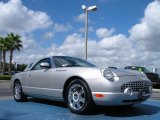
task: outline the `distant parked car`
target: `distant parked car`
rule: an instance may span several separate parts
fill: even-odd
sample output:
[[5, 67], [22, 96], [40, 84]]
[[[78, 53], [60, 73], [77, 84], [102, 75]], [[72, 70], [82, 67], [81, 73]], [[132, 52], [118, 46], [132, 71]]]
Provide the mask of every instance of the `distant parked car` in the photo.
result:
[[[11, 75], [14, 75], [18, 72], [15, 71], [11, 71]], [[9, 75], [9, 73], [10, 72], [6, 71], [5, 70], [4, 75]]]
[[103, 68], [103, 69], [99, 68], [92, 64], [84, 60], [78, 58], [65, 56], [54, 56], [52, 57], [44, 58], [29, 65], [24, 71], [13, 76], [11, 80], [12, 84], [13, 92], [14, 99], [18, 102], [26, 100], [28, 96], [40, 98], [56, 100], [61, 101], [65, 101], [71, 111], [78, 114], [87, 113], [92, 109], [94, 105], [104, 105], [108, 106], [123, 105], [132, 105], [137, 104], [146, 100], [151, 96], [152, 90], [151, 81], [143, 74], [136, 71], [131, 71], [116, 69]]
[[149, 79], [150, 79], [153, 85], [160, 85], [160, 81], [159, 76], [158, 74], [154, 73], [147, 69], [143, 67], [135, 66], [128, 66], [123, 69], [125, 69], [134, 70], [145, 73], [148, 78]]

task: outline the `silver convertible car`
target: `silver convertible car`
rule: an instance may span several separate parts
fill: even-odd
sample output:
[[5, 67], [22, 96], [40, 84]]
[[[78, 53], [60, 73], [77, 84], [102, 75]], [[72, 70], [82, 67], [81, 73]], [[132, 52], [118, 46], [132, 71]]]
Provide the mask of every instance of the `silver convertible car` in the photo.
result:
[[84, 60], [78, 58], [65, 56], [54, 56], [52, 57], [44, 58], [38, 61], [27, 66], [27, 68], [22, 72], [15, 75], [11, 78], [12, 86], [13, 90], [13, 94], [15, 101], [19, 102], [27, 100], [27, 97], [33, 97], [61, 101], [65, 101], [72, 112], [79, 114], [83, 114], [87, 113], [91, 111], [95, 105], [115, 106], [124, 105], [132, 105], [140, 103], [144, 101], [150, 97], [152, 92], [152, 87], [151, 82], [144, 74], [134, 71], [106, 68], [101, 69], [90, 63]]

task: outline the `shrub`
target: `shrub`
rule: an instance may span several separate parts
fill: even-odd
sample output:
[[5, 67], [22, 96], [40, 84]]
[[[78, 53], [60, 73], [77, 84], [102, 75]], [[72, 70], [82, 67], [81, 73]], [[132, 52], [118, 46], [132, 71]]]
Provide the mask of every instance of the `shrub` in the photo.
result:
[[0, 80], [10, 80], [11, 79], [11, 75], [0, 75]]

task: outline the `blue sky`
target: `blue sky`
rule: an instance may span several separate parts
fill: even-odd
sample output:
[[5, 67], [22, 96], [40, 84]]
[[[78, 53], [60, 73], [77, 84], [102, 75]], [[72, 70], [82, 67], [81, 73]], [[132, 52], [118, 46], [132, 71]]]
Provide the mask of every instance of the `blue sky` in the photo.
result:
[[28, 63], [35, 59], [44, 57], [48, 56], [61, 55], [66, 55], [84, 58], [84, 13], [81, 7], [83, 4], [87, 6], [97, 5], [98, 9], [97, 11], [89, 13], [89, 27], [88, 50], [88, 60], [93, 63], [99, 66], [111, 66], [124, 67], [128, 65], [136, 65], [150, 67], [148, 68], [156, 67], [160, 69], [160, 46], [159, 48], [160, 40], [160, 0], [2, 0], [0, 3], [0, 36], [4, 36], [10, 32], [20, 34], [23, 42], [23, 48], [20, 52], [14, 51], [14, 61], [18, 63]]
[[[98, 9], [98, 11], [89, 14], [89, 18], [94, 22], [88, 25], [95, 27], [94, 28], [94, 29], [101, 28], [99, 27], [115, 28], [115, 33], [121, 33], [127, 35], [128, 35], [128, 30], [135, 24], [140, 21], [140, 20], [144, 15], [144, 11], [147, 6], [152, 0], [23, 0], [23, 4], [30, 9], [37, 11], [41, 11], [45, 12], [50, 16], [53, 21], [54, 22], [62, 24], [66, 24], [69, 23], [73, 25], [74, 27], [71, 31], [59, 33], [56, 33], [53, 40], [58, 45], [62, 44], [64, 40], [67, 35], [72, 33], [82, 27], [84, 27], [84, 23], [78, 23], [74, 21], [74, 17], [84, 12], [82, 10], [81, 7], [84, 3], [86, 6], [97, 5]], [[34, 37], [38, 40], [41, 40], [44, 33], [48, 31], [48, 29], [46, 30], [38, 30], [34, 33]], [[41, 43], [42, 46], [47, 47], [50, 45], [52, 41], [48, 41], [45, 44], [43, 40]], [[92, 33], [89, 33], [90, 38], [95, 39], [95, 33], [91, 32]]]

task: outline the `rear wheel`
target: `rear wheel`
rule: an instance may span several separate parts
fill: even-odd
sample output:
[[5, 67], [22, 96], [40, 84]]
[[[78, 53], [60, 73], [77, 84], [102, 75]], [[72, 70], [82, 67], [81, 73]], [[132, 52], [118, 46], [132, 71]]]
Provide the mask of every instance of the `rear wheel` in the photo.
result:
[[23, 93], [21, 83], [18, 81], [16, 81], [13, 87], [13, 94], [15, 101], [19, 102], [26, 101], [27, 100], [27, 96]]
[[69, 85], [67, 89], [66, 95], [66, 99], [67, 103], [68, 106], [71, 111], [71, 112], [79, 114], [86, 114], [90, 113], [93, 109], [94, 104], [93, 103], [91, 92], [87, 84], [83, 81], [79, 79], [75, 79], [77, 80], [73, 80]]

